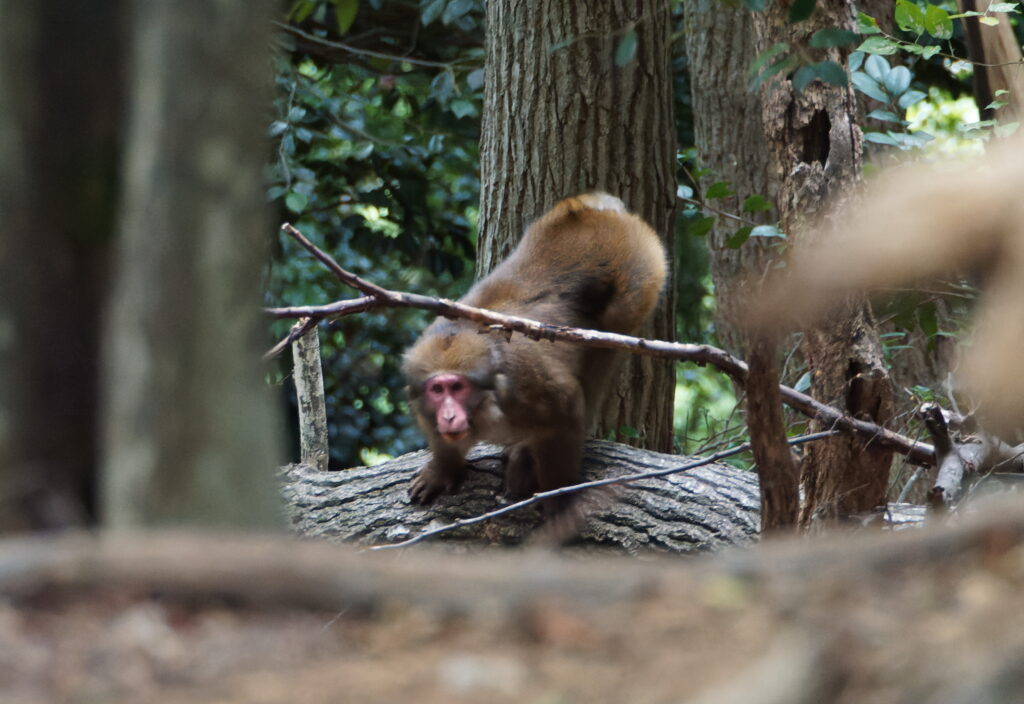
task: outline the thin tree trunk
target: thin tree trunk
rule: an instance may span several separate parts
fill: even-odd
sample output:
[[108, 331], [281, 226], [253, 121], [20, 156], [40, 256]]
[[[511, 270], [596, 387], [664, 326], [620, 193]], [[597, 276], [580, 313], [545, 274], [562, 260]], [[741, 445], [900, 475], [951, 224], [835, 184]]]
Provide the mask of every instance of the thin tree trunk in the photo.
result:
[[[478, 273], [487, 273], [512, 249], [528, 223], [563, 197], [591, 190], [604, 190], [623, 199], [630, 209], [644, 217], [662, 237], [671, 258], [675, 218], [675, 149], [671, 99], [669, 3], [664, 0], [594, 3], [582, 0], [518, 3], [508, 0], [487, 2], [487, 51], [484, 114], [481, 143], [481, 198]], [[601, 436], [628, 426], [639, 432], [642, 445], [664, 451], [671, 450], [674, 377], [671, 364], [633, 357], [607, 397], [598, 430]], [[641, 334], [662, 339], [673, 339], [673, 297], [670, 285], [653, 321]], [[636, 31], [636, 56], [620, 66], [615, 61], [616, 51], [631, 31]]]
[[131, 116], [117, 275], [107, 333], [105, 392], [106, 400], [103, 492], [105, 519], [116, 529], [145, 525], [191, 525], [257, 528], [282, 524], [275, 482], [278, 438], [257, 361], [259, 284], [263, 239], [270, 231], [262, 196], [265, 114], [269, 93], [269, 3], [240, 0], [140, 0], [135, 3]]
[[[814, 81], [798, 95], [787, 80], [774, 80], [762, 89], [762, 121], [766, 143], [772, 154], [780, 187], [777, 202], [781, 226], [799, 246], [829, 202], [844, 198], [859, 182], [861, 170], [861, 134], [856, 125], [856, 105], [851, 86], [837, 87]], [[864, 298], [851, 298], [824, 323], [805, 332], [803, 351], [811, 373], [811, 396], [845, 410], [849, 415], [884, 424], [892, 417], [892, 390], [871, 312]], [[801, 520], [806, 525], [813, 519], [834, 519], [884, 506], [892, 454], [866, 445], [860, 439], [838, 436], [809, 448], [803, 464], [804, 501]], [[853, 27], [854, 12], [851, 1], [819, 4], [810, 21], [788, 24], [788, 8], [775, 4], [758, 17], [758, 47], [762, 51], [779, 42], [804, 47], [813, 31], [827, 27]], [[831, 49], [826, 57], [845, 65], [845, 56]]]

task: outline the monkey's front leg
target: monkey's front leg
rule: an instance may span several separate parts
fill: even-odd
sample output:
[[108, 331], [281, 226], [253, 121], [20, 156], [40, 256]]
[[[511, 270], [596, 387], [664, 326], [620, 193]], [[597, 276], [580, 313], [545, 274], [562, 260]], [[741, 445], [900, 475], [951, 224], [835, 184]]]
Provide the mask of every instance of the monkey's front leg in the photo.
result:
[[432, 459], [420, 471], [411, 484], [409, 491], [410, 501], [414, 504], [427, 505], [433, 502], [443, 492], [454, 493], [465, 478], [466, 470], [464, 454], [461, 448], [439, 439], [431, 443]]

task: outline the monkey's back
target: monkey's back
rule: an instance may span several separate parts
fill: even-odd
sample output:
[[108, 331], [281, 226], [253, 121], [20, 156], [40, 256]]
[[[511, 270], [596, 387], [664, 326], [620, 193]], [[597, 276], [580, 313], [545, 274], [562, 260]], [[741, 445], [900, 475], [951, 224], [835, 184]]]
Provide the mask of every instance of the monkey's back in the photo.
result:
[[658, 235], [640, 218], [628, 212], [620, 199], [601, 193], [591, 193], [565, 199], [529, 227], [517, 248], [493, 272], [478, 283], [463, 299], [467, 304], [531, 318], [554, 324], [592, 328], [625, 334], [635, 333], [654, 309], [668, 273], [664, 250]]

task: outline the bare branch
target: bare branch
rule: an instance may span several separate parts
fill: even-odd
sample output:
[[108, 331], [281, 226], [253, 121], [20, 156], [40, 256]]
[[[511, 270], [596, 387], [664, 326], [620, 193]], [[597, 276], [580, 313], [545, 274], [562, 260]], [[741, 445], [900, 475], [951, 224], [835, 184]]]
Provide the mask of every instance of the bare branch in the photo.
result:
[[[318, 248], [287, 222], [282, 228], [327, 267], [340, 281], [372, 298], [374, 306], [421, 308], [449, 318], [463, 318], [497, 329], [521, 333], [532, 339], [572, 341], [592, 347], [627, 350], [631, 353], [712, 366], [727, 374], [740, 386], [745, 385], [748, 368], [745, 362], [714, 346], [652, 340], [619, 334], [554, 325], [516, 316], [505, 315], [444, 299], [392, 291], [367, 281], [343, 268], [329, 255]], [[907, 456], [910, 461], [919, 464], [933, 464], [935, 455], [933, 446], [898, 434], [876, 424], [851, 417], [790, 387], [780, 385], [780, 392], [785, 403], [800, 413], [820, 421], [832, 430], [846, 430], [862, 435], [868, 440]], [[348, 302], [342, 301], [331, 305], [342, 306]], [[288, 309], [270, 309], [279, 313]]]

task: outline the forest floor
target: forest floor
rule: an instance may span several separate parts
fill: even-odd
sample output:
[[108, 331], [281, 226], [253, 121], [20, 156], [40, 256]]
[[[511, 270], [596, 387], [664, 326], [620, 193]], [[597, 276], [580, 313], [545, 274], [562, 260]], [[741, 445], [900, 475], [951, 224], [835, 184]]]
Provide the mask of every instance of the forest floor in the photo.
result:
[[[706, 702], [850, 703], [1021, 702], [1024, 696], [1024, 547], [1015, 534], [994, 531], [966, 550], [873, 553], [874, 548], [852, 547], [847, 559], [838, 551], [815, 550], [822, 559], [801, 558], [811, 542], [791, 545], [779, 555], [754, 547], [738, 560], [700, 558], [666, 566], [665, 577], [625, 597], [597, 604], [547, 597], [509, 608], [499, 605], [502, 595], [465, 594], [475, 607], [459, 614], [380, 593], [372, 608], [356, 607], [335, 612], [266, 605], [256, 608], [226, 599], [190, 599], [121, 587], [50, 588], [0, 599], [0, 700], [6, 704], [241, 704], [381, 702], [524, 704]], [[629, 570], [630, 560], [608, 561], [609, 569]], [[462, 581], [454, 576], [450, 587], [459, 597]]]

